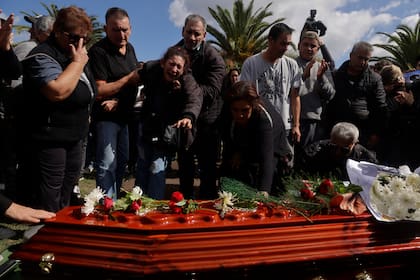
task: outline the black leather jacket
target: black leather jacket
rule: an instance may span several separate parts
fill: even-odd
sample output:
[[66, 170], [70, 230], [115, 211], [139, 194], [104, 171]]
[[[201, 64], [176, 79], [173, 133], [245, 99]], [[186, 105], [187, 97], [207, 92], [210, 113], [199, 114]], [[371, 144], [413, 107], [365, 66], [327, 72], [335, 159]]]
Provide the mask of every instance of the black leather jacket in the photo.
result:
[[[203, 42], [199, 50], [193, 51], [188, 51], [189, 55], [190, 55], [192, 74], [202, 90], [203, 98], [203, 105], [197, 122], [210, 124], [214, 123], [220, 115], [223, 103], [221, 92], [223, 81], [226, 72], [224, 60], [215, 48], [212, 47], [209, 43]], [[183, 46], [185, 41], [181, 40], [176, 46]]]

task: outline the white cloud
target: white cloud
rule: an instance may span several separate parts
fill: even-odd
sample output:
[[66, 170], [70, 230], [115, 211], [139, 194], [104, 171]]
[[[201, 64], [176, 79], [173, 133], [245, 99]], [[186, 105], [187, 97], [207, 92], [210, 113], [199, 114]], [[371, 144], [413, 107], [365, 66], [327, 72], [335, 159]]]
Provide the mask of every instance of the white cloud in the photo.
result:
[[[272, 3], [270, 9], [273, 13], [273, 17], [266, 19], [270, 21], [276, 18], [285, 18], [285, 23], [295, 29], [293, 37], [293, 41], [297, 43], [300, 32], [306, 19], [309, 15], [310, 9], [317, 9], [317, 14], [316, 19], [322, 21], [327, 27], [327, 34], [322, 38], [336, 61], [336, 66], [339, 66], [342, 62], [348, 58], [348, 54], [354, 43], [361, 40], [373, 42], [377, 39], [377, 31], [392, 32], [401, 21], [402, 16], [395, 14], [386, 13], [389, 11], [395, 11], [402, 5], [408, 5], [404, 2], [403, 4], [399, 1], [389, 1], [383, 5], [383, 8], [374, 8], [375, 2], [371, 1], [343, 0], [318, 0], [308, 1], [286, 0], [281, 1], [265, 0], [254, 0], [254, 10], [265, 7], [267, 4]], [[170, 9], [171, 19], [177, 27], [182, 25], [186, 15], [191, 12], [198, 13], [204, 16], [212, 26], [217, 26], [208, 11], [208, 7], [216, 8], [217, 5], [231, 10], [233, 6], [233, 1], [219, 0], [200, 1], [194, 0], [174, 0], [171, 5]], [[418, 15], [414, 15], [403, 18], [402, 22], [406, 22], [414, 26], [418, 19]], [[244, 6], [247, 7], [251, 0], [244, 0]]]
[[418, 21], [420, 17], [420, 11], [419, 13], [412, 15], [406, 17], [401, 20], [401, 24], [403, 24], [409, 26], [410, 28], [414, 28]]
[[392, 9], [400, 6], [401, 4], [401, 2], [399, 1], [393, 1], [379, 9], [379, 12], [386, 12]]

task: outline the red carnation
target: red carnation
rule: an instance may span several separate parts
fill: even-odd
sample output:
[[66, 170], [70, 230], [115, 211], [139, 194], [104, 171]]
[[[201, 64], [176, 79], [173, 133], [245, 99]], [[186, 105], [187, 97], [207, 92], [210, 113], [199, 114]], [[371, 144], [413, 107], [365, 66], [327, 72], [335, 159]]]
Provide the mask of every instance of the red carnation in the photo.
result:
[[138, 201], [133, 201], [131, 205], [131, 209], [135, 211], [139, 210], [141, 206], [141, 200], [136, 200]]
[[333, 182], [329, 179], [324, 179], [321, 183], [319, 187], [319, 193], [326, 195], [326, 194], [333, 193], [334, 191], [334, 186]]
[[301, 196], [302, 198], [306, 199], [310, 199], [314, 198], [315, 194], [313, 191], [306, 187], [305, 187], [300, 190]]
[[105, 197], [104, 200], [104, 206], [106, 210], [110, 210], [113, 206], [114, 203], [112, 198], [108, 197]]
[[181, 192], [177, 191], [175, 192], [173, 192], [171, 196], [171, 201], [175, 202], [179, 202], [183, 200], [184, 200], [183, 194]]
[[176, 205], [176, 202], [172, 201], [169, 201], [169, 206], [172, 212], [174, 212], [176, 214], [180, 214], [182, 212], [182, 208]]

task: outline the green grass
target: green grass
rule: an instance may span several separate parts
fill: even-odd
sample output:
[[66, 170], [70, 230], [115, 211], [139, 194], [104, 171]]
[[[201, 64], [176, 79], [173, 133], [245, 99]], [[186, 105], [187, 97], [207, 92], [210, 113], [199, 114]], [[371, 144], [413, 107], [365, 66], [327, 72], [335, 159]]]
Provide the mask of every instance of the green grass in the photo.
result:
[[91, 190], [95, 188], [96, 186], [96, 184], [95, 177], [91, 175], [87, 176], [85, 174], [84, 179], [83, 179], [79, 181], [79, 186], [82, 197], [86, 195], [91, 192]]

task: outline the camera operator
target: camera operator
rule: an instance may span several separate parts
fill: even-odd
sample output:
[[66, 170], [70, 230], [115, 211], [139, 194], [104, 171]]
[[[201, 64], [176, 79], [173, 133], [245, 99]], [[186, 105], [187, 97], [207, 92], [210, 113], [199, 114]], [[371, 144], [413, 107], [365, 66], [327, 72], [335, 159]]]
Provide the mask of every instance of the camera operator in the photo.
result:
[[[310, 10], [310, 15], [306, 20], [304, 26], [302, 30], [301, 35], [301, 37], [303, 33], [307, 31], [312, 31], [317, 32], [318, 36], [321, 37], [325, 35], [327, 28], [322, 21], [318, 20], [319, 21], [315, 20], [317, 10], [313, 9]], [[321, 38], [319, 38], [320, 50], [323, 58], [328, 64], [331, 71], [335, 70], [335, 63], [329, 51], [325, 45]]]
[[396, 167], [407, 164], [412, 170], [418, 167], [420, 163], [420, 150], [417, 144], [420, 136], [419, 130], [420, 126], [418, 115], [419, 113], [419, 81], [415, 82], [406, 83], [404, 76], [400, 68], [394, 65], [388, 65], [383, 67], [380, 73], [386, 94], [386, 100], [390, 116], [388, 129], [384, 139], [383, 154], [383, 160], [385, 164]]

